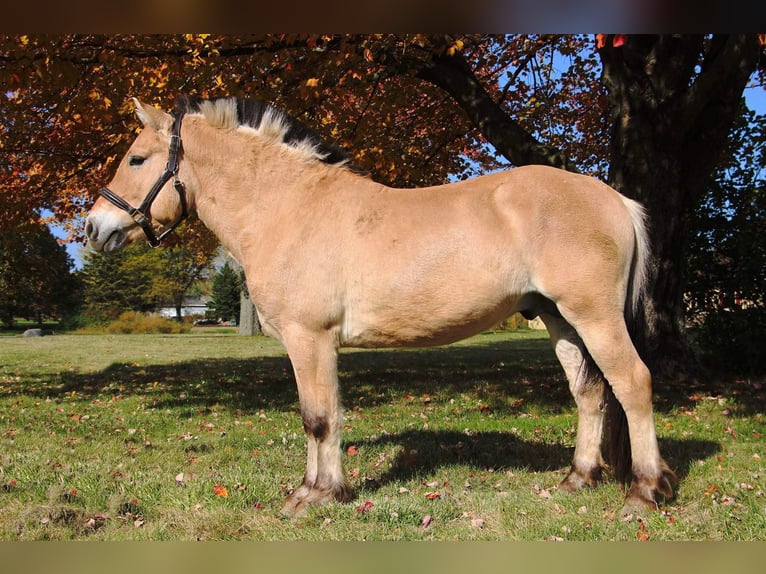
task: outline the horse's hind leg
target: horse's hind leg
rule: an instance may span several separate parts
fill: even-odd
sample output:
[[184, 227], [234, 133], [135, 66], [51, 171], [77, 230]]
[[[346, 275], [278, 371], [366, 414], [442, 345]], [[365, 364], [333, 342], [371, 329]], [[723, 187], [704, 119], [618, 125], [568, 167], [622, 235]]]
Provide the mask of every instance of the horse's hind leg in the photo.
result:
[[307, 438], [307, 465], [302, 484], [286, 500], [282, 513], [291, 516], [303, 514], [309, 505], [333, 501], [348, 501], [351, 497], [351, 492], [342, 467], [340, 444], [341, 436], [341, 410], [337, 374], [337, 349], [328, 333], [307, 333], [294, 329], [282, 335], [294, 370], [298, 391], [302, 419]]
[[655, 431], [652, 403], [651, 377], [648, 369], [637, 353], [629, 335], [622, 315], [606, 313], [604, 317], [572, 320], [588, 350], [610, 385], [627, 418], [632, 461], [632, 477], [631, 486], [626, 496], [625, 513], [628, 509], [647, 507], [656, 508], [656, 498], [671, 498], [676, 477], [661, 458]]
[[576, 402], [578, 413], [578, 423], [575, 449], [572, 466], [568, 475], [560, 484], [559, 489], [570, 492], [578, 490], [586, 486], [596, 486], [601, 479], [603, 464], [601, 449], [603, 418], [602, 406], [604, 380], [600, 377], [586, 371], [584, 359], [583, 344], [576, 332], [562, 317], [548, 314], [540, 314], [549, 332], [554, 350], [565, 372], [571, 392]]

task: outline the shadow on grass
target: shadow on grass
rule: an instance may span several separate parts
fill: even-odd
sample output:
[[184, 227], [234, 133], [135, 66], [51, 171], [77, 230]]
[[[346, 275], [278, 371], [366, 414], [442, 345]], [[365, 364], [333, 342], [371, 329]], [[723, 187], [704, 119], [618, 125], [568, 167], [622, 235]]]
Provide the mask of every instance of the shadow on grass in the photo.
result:
[[[408, 395], [419, 397], [428, 394], [436, 401], [445, 401], [464, 392], [477, 397], [500, 416], [519, 414], [510, 398], [523, 399], [521, 410], [534, 406], [552, 414], [571, 409], [573, 404], [564, 376], [546, 339], [470, 343], [455, 346], [408, 350], [342, 351], [339, 366], [343, 399], [346, 409], [364, 409], [389, 403]], [[201, 409], [221, 404], [245, 417], [264, 408], [298, 412], [297, 395], [290, 363], [286, 356], [266, 356], [247, 359], [208, 359], [144, 366], [118, 362], [97, 373], [55, 373], [18, 387], [20, 393], [60, 400], [74, 392], [81, 398], [115, 395], [141, 395], [156, 408], [180, 408], [179, 416], [192, 416]], [[402, 481], [447, 465], [464, 464], [479, 468], [515, 468], [536, 471], [552, 471], [569, 468], [574, 449], [562, 445], [524, 440], [511, 432], [497, 431], [477, 432], [410, 430], [405, 432], [383, 436], [366, 443], [372, 449], [394, 444], [402, 447], [390, 470], [378, 479], [379, 484]], [[716, 442], [690, 439], [660, 439], [660, 451], [682, 480], [694, 464], [720, 450]], [[676, 387], [654, 389], [658, 411], [665, 411], [690, 402], [688, 390]], [[751, 408], [756, 409], [764, 403], [761, 397]], [[701, 392], [713, 392], [718, 390], [703, 388]]]
[[[454, 431], [411, 430], [401, 433], [386, 435], [370, 441], [355, 441], [356, 445], [372, 449], [381, 448], [393, 444], [401, 447], [389, 470], [376, 479], [368, 482], [361, 490], [375, 490], [389, 483], [398, 483], [423, 475], [431, 475], [442, 467], [465, 465], [481, 469], [498, 471], [516, 469], [528, 472], [568, 471], [572, 460], [574, 448], [561, 445], [525, 440], [509, 432], [494, 431], [469, 433]], [[690, 470], [699, 460], [703, 460], [720, 451], [720, 445], [712, 441], [693, 439], [660, 439], [660, 449], [665, 459], [681, 481], [687, 476]]]
[[[533, 405], [553, 413], [572, 408], [573, 403], [564, 375], [546, 338], [510, 341], [470, 342], [455, 346], [400, 350], [342, 350], [339, 363], [340, 383], [344, 406], [349, 409], [385, 403], [399, 396], [428, 394], [446, 400], [460, 392], [473, 392], [492, 409], [500, 413], [510, 410], [508, 398], [522, 399], [526, 408]], [[98, 395], [104, 392], [125, 395], [150, 393], [152, 384], [166, 394], [157, 406], [198, 408], [223, 403], [246, 414], [256, 412], [261, 408], [296, 409], [297, 396], [290, 362], [286, 356], [266, 356], [247, 359], [208, 359], [144, 366], [118, 362], [97, 373], [53, 373], [42, 379], [26, 384], [21, 393], [54, 398], [76, 391], [80, 396]], [[668, 412], [677, 407], [694, 405], [693, 395], [722, 395], [732, 398], [740, 415], [747, 416], [763, 411], [766, 400], [758, 385], [745, 380], [735, 380], [727, 383], [711, 380], [693, 386], [674, 384], [654, 386], [654, 400], [656, 412]]]
[[[383, 404], [405, 395], [430, 395], [448, 399], [457, 393], [472, 392], [494, 409], [505, 409], [506, 397], [522, 397], [525, 404], [538, 406], [556, 412], [571, 408], [574, 403], [568, 391], [565, 379], [547, 341], [532, 340], [434, 348], [402, 350], [342, 351], [339, 363], [340, 385], [345, 409]], [[262, 408], [297, 409], [297, 396], [291, 364], [286, 356], [267, 356], [248, 359], [209, 359], [143, 366], [129, 363], [115, 363], [96, 373], [57, 372], [26, 383], [18, 392], [55, 399], [75, 393], [82, 398], [107, 394], [161, 396], [155, 407], [205, 407], [220, 403], [249, 415]]]

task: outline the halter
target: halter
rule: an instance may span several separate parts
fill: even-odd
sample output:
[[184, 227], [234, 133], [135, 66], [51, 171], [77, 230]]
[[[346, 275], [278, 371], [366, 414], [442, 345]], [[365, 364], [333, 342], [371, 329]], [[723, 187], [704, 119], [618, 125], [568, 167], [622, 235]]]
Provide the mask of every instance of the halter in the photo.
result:
[[[131, 217], [143, 230], [151, 247], [158, 247], [163, 239], [171, 232], [188, 216], [185, 192], [185, 187], [178, 177], [179, 166], [178, 161], [178, 156], [182, 146], [180, 135], [181, 124], [184, 114], [180, 113], [174, 118], [169, 147], [168, 160], [165, 168], [139, 207], [135, 208], [119, 196], [106, 187], [100, 189], [99, 194], [104, 198], [120, 209], [127, 212]], [[173, 177], [173, 185], [180, 198], [182, 212], [178, 219], [174, 222], [158, 236], [154, 232], [149, 213], [149, 209], [163, 187]]]

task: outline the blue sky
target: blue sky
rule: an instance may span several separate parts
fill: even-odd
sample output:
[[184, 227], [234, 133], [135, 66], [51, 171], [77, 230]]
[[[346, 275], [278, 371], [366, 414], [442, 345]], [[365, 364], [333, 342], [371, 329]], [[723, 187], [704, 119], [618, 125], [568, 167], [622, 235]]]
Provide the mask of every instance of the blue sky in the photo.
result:
[[[746, 88], [744, 95], [749, 106], [759, 114], [766, 114], [766, 88], [759, 85], [759, 87]], [[74, 261], [77, 268], [82, 267], [82, 261], [81, 252], [84, 248], [79, 244], [75, 243], [67, 244], [67, 250]], [[55, 236], [61, 238], [66, 238], [66, 233], [59, 227], [55, 226], [51, 226], [52, 231]]]

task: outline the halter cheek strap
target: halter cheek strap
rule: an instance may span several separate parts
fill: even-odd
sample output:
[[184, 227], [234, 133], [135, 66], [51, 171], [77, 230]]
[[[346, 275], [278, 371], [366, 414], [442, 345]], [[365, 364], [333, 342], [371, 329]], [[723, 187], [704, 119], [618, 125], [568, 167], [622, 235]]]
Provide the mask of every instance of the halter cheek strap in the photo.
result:
[[[182, 145], [180, 134], [183, 112], [174, 118], [170, 140], [168, 158], [165, 169], [153, 186], [139, 207], [135, 208], [119, 196], [106, 187], [100, 189], [99, 194], [118, 208], [128, 213], [131, 217], [143, 230], [151, 247], [158, 247], [164, 238], [178, 226], [188, 215], [185, 187], [178, 177], [179, 164], [178, 160]], [[173, 177], [173, 186], [179, 196], [182, 212], [178, 219], [157, 236], [152, 225], [149, 209], [163, 187]]]

